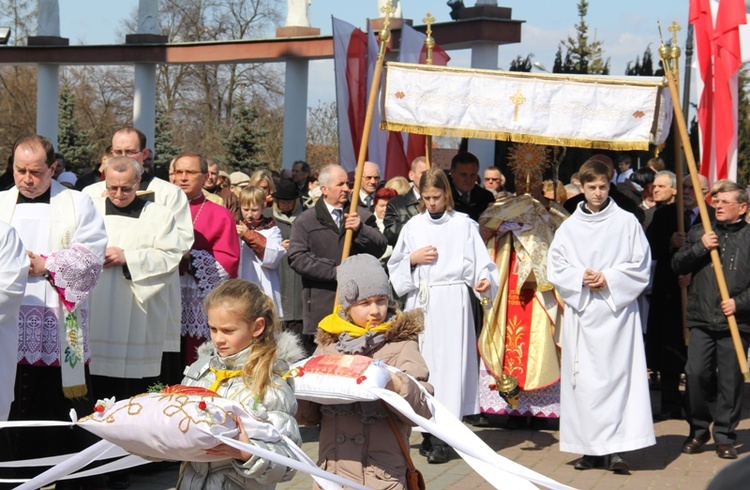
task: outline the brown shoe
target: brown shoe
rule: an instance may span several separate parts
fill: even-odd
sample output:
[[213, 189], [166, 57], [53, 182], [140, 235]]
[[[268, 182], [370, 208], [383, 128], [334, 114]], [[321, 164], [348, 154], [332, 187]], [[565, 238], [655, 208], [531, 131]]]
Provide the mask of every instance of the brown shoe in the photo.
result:
[[692, 437], [688, 437], [684, 443], [682, 447], [681, 452], [687, 454], [694, 454], [700, 452], [705, 444], [708, 442], [708, 438], [702, 439]]
[[738, 459], [738, 454], [736, 448], [731, 444], [716, 444], [716, 452], [719, 458], [724, 459]]

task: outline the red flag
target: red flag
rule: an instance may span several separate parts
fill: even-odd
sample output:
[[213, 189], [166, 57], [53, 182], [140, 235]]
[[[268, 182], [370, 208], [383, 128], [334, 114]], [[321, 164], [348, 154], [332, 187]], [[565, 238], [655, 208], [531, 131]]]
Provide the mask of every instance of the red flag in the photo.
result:
[[746, 23], [745, 6], [743, 0], [723, 0], [719, 3], [715, 28], [709, 0], [691, 0], [689, 19], [694, 28], [699, 71], [704, 87], [699, 97], [698, 112], [698, 121], [701, 132], [701, 165], [700, 172], [712, 182], [722, 179], [736, 179], [736, 155], [733, 155], [737, 147], [736, 109], [737, 105], [737, 72], [741, 64], [739, 33], [738, 26]]

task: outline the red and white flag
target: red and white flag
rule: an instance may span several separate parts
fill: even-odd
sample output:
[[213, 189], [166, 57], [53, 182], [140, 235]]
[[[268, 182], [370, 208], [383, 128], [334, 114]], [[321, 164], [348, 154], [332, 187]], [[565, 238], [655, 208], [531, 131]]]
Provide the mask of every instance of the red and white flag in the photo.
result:
[[338, 125], [339, 155], [339, 163], [348, 171], [355, 171], [364, 125], [366, 112], [367, 84], [367, 35], [358, 28], [346, 22], [333, 18], [334, 61]]
[[[700, 173], [707, 177], [711, 183], [723, 179], [737, 180], [737, 143], [738, 71], [742, 64], [740, 41], [739, 26], [747, 23], [745, 4], [743, 0], [723, 0], [717, 4], [708, 0], [691, 0], [689, 20], [694, 27], [699, 76], [702, 82], [702, 89], [699, 94], [698, 114], [701, 148], [701, 164]], [[712, 5], [716, 10], [712, 12]]]

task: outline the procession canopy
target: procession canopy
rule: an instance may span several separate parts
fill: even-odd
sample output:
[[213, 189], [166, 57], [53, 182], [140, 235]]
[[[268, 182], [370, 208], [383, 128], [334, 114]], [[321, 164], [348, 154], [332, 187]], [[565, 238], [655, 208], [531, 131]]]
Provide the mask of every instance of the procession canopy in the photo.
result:
[[391, 62], [387, 65], [382, 97], [384, 115], [381, 129], [429, 135], [506, 140], [521, 143], [619, 150], [649, 150], [649, 144], [662, 145], [667, 137], [672, 118], [672, 103], [664, 80], [660, 77], [620, 77], [495, 71]]

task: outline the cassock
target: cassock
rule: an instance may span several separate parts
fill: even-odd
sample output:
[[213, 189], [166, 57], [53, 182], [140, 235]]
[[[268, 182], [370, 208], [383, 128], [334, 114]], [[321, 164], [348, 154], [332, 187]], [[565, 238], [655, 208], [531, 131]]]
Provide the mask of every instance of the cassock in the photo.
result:
[[281, 245], [282, 239], [281, 232], [272, 219], [265, 218], [263, 227], [247, 231], [244, 237], [240, 238], [241, 259], [240, 260], [239, 277], [256, 284], [274, 301], [278, 318], [282, 318], [283, 314], [279, 273], [279, 267], [286, 254], [286, 249]]
[[[178, 267], [182, 257], [181, 238], [175, 224], [174, 213], [164, 206], [137, 198], [129, 205], [119, 209], [108, 199], [99, 197], [95, 201], [96, 210], [103, 215], [108, 237], [108, 247], [118, 247], [124, 250], [127, 265], [104, 268], [96, 287], [91, 294], [91, 343], [92, 359], [90, 370], [92, 375], [120, 378], [139, 379], [160, 375], [162, 354], [164, 350], [168, 310], [160, 306], [169, 300], [168, 285], [178, 279]], [[180, 303], [176, 302], [169, 309], [180, 309]]]
[[14, 389], [18, 346], [18, 315], [26, 285], [29, 266], [29, 259], [15, 229], [4, 222], [0, 222], [0, 422], [8, 419]]
[[[485, 313], [485, 320], [478, 344], [480, 355], [484, 362], [481, 370], [480, 401], [482, 412], [486, 413], [555, 418], [559, 416], [559, 380], [560, 376], [559, 351], [555, 342], [555, 335], [562, 323], [562, 306], [547, 276], [547, 252], [555, 231], [568, 216], [568, 212], [552, 201], [549, 209], [528, 194], [501, 200], [487, 208], [480, 218], [481, 225], [498, 231], [488, 242], [488, 251], [498, 267], [500, 290], [490, 310]], [[503, 373], [515, 379], [520, 390], [517, 407], [510, 407], [497, 391]]]
[[[168, 182], [144, 172], [141, 178], [139, 194], [143, 193], [149, 199], [169, 209], [174, 213], [176, 226], [181, 238], [181, 248], [183, 255], [189, 251], [194, 241], [190, 212], [188, 206], [188, 199], [180, 188]], [[162, 309], [166, 312], [165, 319], [166, 332], [165, 337], [165, 352], [180, 352], [181, 316], [181, 307], [174, 308], [174, 305], [180, 305], [181, 297], [179, 277], [175, 277], [168, 285], [167, 294], [153, 298], [153, 307]], [[93, 199], [104, 196], [106, 192], [106, 183], [102, 181], [88, 186], [82, 191], [87, 194]], [[181, 379], [181, 370], [179, 378]]]
[[[574, 213], [558, 230], [548, 252], [548, 278], [565, 302], [562, 336], [560, 451], [596, 456], [628, 451], [655, 444], [640, 318], [637, 299], [649, 282], [651, 255], [647, 240], [637, 219], [610, 199], [599, 213], [588, 214], [579, 206]], [[604, 273], [608, 286], [595, 292], [582, 284], [586, 268]]]
[[185, 341], [185, 346], [183, 352], [186, 356], [186, 365], [192, 364], [197, 358], [197, 348], [209, 338], [209, 330], [205, 313], [203, 309], [203, 301], [210, 291], [230, 278], [237, 278], [240, 256], [239, 241], [237, 237], [236, 226], [231, 212], [225, 208], [209, 201], [202, 194], [189, 202], [195, 239], [189, 257], [183, 260], [180, 267], [180, 280], [182, 296], [182, 335]]
[[[397, 296], [407, 295], [404, 311], [422, 307], [425, 313], [425, 330], [420, 339], [420, 349], [430, 370], [430, 381], [435, 389], [435, 396], [455, 417], [479, 413], [478, 385], [479, 371], [475, 329], [468, 288], [472, 288], [482, 279], [489, 280], [491, 287], [484, 295], [491, 300], [497, 289], [497, 270], [488, 253], [479, 234], [477, 223], [463, 213], [451, 211], [434, 220], [428, 213], [421, 213], [405, 223], [388, 263], [391, 281]], [[434, 263], [410, 266], [410, 253], [429, 244], [436, 247], [438, 256]]]

